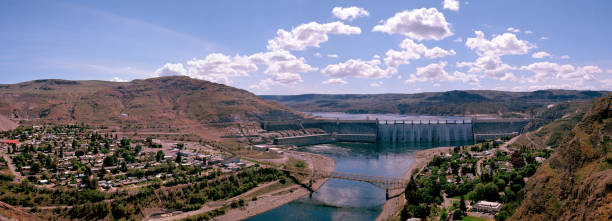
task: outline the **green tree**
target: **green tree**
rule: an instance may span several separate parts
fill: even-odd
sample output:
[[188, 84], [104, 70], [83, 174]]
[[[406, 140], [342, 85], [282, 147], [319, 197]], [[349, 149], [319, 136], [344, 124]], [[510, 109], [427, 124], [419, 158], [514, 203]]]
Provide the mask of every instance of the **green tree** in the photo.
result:
[[465, 202], [464, 196], [462, 194], [460, 197], [460, 210], [464, 215], [467, 211], [467, 208]]
[[34, 162], [33, 164], [32, 162], [31, 168], [31, 172], [33, 173], [37, 173], [39, 172], [41, 168], [39, 163], [38, 162]]
[[136, 145], [135, 150], [134, 150], [137, 155], [142, 149], [142, 146], [140, 145]]
[[118, 161], [118, 157], [114, 155], [110, 156], [108, 156], [104, 158], [103, 162], [104, 166], [108, 167], [109, 166], [113, 166], [117, 165]]
[[159, 162], [160, 162], [164, 159], [165, 155], [163, 151], [159, 150], [156, 154], [156, 161]]
[[181, 152], [178, 152], [176, 158], [175, 157], [175, 162], [180, 164], [182, 161]]

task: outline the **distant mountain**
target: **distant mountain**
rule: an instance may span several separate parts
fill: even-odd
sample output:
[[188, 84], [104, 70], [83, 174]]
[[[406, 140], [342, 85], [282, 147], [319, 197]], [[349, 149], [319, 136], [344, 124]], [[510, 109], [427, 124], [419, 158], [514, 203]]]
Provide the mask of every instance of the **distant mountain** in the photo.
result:
[[502, 113], [510, 116], [514, 113], [527, 113], [537, 108], [543, 108], [550, 104], [568, 101], [584, 101], [603, 96], [608, 93], [604, 91], [551, 90], [528, 92], [512, 92], [481, 90], [435, 92], [412, 94], [343, 94], [339, 95], [317, 94], [291, 95], [287, 96], [277, 95], [262, 95], [264, 99], [279, 102], [300, 111], [313, 112], [337, 112], [360, 113], [388, 113], [411, 114], [446, 115], [489, 114], [495, 114]]
[[184, 77], [162, 77], [143, 80], [136, 80], [128, 82], [48, 80], [37, 80], [16, 84], [0, 85], [0, 114], [13, 119], [21, 119], [46, 121], [51, 122], [84, 122], [92, 124], [114, 125], [121, 122], [151, 126], [178, 125], [200, 123], [254, 121], [296, 118], [299, 114], [280, 104], [272, 101], [266, 101], [247, 91], [211, 82]]
[[511, 219], [516, 220], [610, 220], [612, 216], [612, 93], [598, 100], [584, 117], [560, 142], [559, 146], [548, 160], [544, 162], [533, 176], [527, 181], [525, 198]]

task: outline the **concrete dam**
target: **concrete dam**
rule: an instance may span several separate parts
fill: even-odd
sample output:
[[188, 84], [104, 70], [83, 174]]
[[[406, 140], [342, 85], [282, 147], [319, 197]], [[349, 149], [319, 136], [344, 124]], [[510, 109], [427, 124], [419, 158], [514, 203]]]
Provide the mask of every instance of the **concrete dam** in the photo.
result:
[[304, 120], [268, 122], [262, 123], [262, 128], [268, 131], [301, 130], [312, 128], [319, 129], [325, 133], [286, 137], [276, 137], [273, 144], [284, 145], [295, 145], [300, 146], [336, 142], [359, 142], [389, 144], [395, 145], [427, 143], [440, 144], [467, 144], [504, 137], [512, 136], [521, 133], [529, 119], [479, 119], [445, 120], [436, 119], [416, 120], [358, 120], [308, 119]]
[[416, 122], [412, 121], [408, 122], [404, 121], [395, 121], [391, 122], [387, 121], [378, 123], [378, 141], [383, 143], [398, 144], [423, 143], [453, 143], [457, 142], [462, 143], [469, 143], [473, 142], [473, 131], [471, 122], [459, 121], [461, 122], [445, 120], [447, 121], [429, 121], [425, 122], [421, 121]]

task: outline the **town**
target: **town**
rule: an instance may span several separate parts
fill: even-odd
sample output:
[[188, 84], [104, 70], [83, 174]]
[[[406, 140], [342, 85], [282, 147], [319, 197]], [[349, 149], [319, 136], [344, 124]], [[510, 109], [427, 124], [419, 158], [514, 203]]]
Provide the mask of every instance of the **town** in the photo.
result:
[[[0, 201], [19, 206], [23, 209], [44, 217], [57, 215], [66, 217], [96, 219], [104, 218], [110, 213], [114, 219], [141, 217], [142, 210], [153, 208], [160, 208], [155, 211], [147, 211], [149, 218], [177, 215], [184, 211], [198, 210], [207, 201], [224, 200], [241, 194], [261, 183], [281, 180], [287, 182], [286, 174], [279, 170], [268, 166], [261, 167], [260, 162], [244, 160], [224, 151], [216, 143], [196, 142], [168, 142], [148, 137], [141, 140], [134, 140], [111, 133], [98, 133], [99, 129], [94, 129], [84, 124], [76, 125], [62, 125], [46, 124], [26, 127], [19, 127], [13, 130], [1, 132], [2, 141], [0, 148], [2, 154], [0, 171], [2, 195]], [[228, 208], [232, 208], [236, 205], [245, 206], [243, 198], [228, 201], [226, 206], [210, 211], [211, 214], [221, 215]], [[292, 163], [305, 166], [304, 162], [293, 159]], [[134, 199], [148, 199], [136, 203]], [[252, 195], [254, 201], [258, 195]]]
[[417, 217], [422, 219], [461, 220], [467, 217], [471, 220], [489, 219], [504, 220], [508, 219], [519, 204], [524, 194], [524, 185], [537, 169], [552, 153], [552, 149], [541, 149], [513, 144], [518, 137], [506, 137], [502, 140], [488, 141], [469, 146], [458, 146], [436, 156], [423, 168], [413, 175], [404, 192], [406, 204], [401, 211], [401, 220], [405, 220], [410, 217]]
[[[257, 183], [285, 179], [286, 174], [273, 168], [263, 170], [260, 164], [272, 164], [247, 157], [240, 158], [233, 153], [226, 151], [214, 142], [199, 141], [171, 142], [149, 137], [133, 140], [128, 137], [120, 136], [107, 129], [96, 129], [84, 124], [64, 125], [45, 124], [26, 127], [22, 126], [0, 134], [3, 139], [0, 149], [2, 153], [2, 180], [7, 192], [15, 191], [16, 185], [49, 192], [51, 196], [32, 198], [25, 194], [16, 193], [3, 195], [0, 200], [42, 214], [51, 214], [80, 218], [79, 207], [93, 207], [106, 203], [113, 204], [98, 210], [110, 210], [113, 218], [129, 218], [151, 206], [166, 208], [152, 213], [151, 217], [176, 215], [187, 211], [198, 210], [208, 200], [228, 199], [255, 187]], [[405, 204], [399, 215], [403, 221], [409, 217], [449, 219], [459, 220], [463, 217], [475, 217], [492, 218], [497, 215], [507, 218], [517, 205], [517, 199], [522, 194], [525, 183], [543, 161], [550, 156], [552, 149], [541, 150], [513, 144], [517, 137], [505, 137], [494, 141], [487, 141], [467, 146], [458, 146], [436, 155], [420, 170], [413, 174], [404, 192]], [[205, 192], [206, 196], [173, 195], [171, 190], [166, 197], [173, 196], [173, 202], [132, 205], [116, 205], [116, 199], [133, 199], [139, 197], [151, 200], [154, 192], [161, 187], [180, 187], [191, 184], [198, 186], [220, 178], [255, 172], [271, 175], [243, 189], [225, 195], [204, 190], [197, 190], [193, 193]], [[267, 152], [280, 157], [291, 145], [272, 147], [268, 145], [253, 145], [248, 148], [255, 152]], [[211, 211], [195, 217], [222, 215], [225, 209]], [[67, 199], [58, 199], [58, 192], [77, 194]], [[231, 203], [229, 208], [245, 205], [243, 198]], [[293, 159], [293, 164], [305, 168], [304, 161]], [[106, 213], [100, 213], [97, 218], [104, 218]], [[222, 181], [211, 184], [224, 185]], [[15, 184], [5, 182], [14, 180]]]

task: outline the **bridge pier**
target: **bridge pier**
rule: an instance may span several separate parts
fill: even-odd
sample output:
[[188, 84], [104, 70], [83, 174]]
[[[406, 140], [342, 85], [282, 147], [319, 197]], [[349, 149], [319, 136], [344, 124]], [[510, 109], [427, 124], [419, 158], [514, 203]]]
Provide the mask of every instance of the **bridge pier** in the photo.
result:
[[385, 189], [386, 193], [386, 200], [387, 200], [391, 199], [389, 197], [389, 189], [387, 188]]

